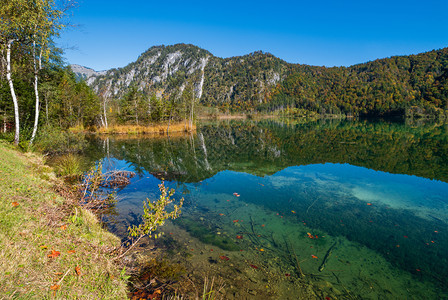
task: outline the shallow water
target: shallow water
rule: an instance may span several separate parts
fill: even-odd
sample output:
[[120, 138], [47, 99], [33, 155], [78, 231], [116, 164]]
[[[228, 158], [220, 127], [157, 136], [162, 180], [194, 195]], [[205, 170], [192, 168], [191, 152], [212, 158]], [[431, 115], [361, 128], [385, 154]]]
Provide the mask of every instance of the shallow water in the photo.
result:
[[163, 177], [168, 185], [176, 189], [176, 197], [184, 196], [185, 202], [181, 217], [163, 228], [165, 244], [170, 258], [180, 262], [200, 276], [221, 276], [226, 282], [226, 297], [268, 298], [295, 299], [299, 293], [296, 282], [306, 280], [315, 290], [318, 297], [378, 299], [446, 299], [448, 278], [448, 139], [446, 127], [428, 126], [413, 128], [398, 124], [355, 122], [321, 122], [310, 124], [289, 124], [275, 121], [247, 122], [200, 123], [197, 134], [179, 137], [143, 137], [133, 138], [113, 137], [91, 140], [92, 161], [103, 158], [104, 168], [132, 170], [138, 174], [127, 187], [118, 192], [117, 216], [107, 218], [111, 230], [124, 237], [128, 225], [139, 223], [144, 198], [156, 199], [158, 192], [157, 185]]

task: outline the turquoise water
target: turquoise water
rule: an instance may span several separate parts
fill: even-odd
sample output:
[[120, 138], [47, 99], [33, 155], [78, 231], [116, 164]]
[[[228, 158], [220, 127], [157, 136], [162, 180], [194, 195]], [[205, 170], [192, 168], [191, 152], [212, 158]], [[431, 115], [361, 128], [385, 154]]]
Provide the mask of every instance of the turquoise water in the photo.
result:
[[142, 210], [142, 201], [146, 198], [155, 199], [158, 194], [157, 184], [165, 177], [167, 185], [176, 189], [176, 197], [185, 197], [182, 216], [164, 227], [165, 236], [158, 244], [168, 249], [169, 257], [196, 272], [196, 276], [221, 276], [226, 283], [226, 297], [295, 299], [300, 293], [298, 283], [308, 285], [317, 298], [346, 299], [446, 299], [448, 278], [448, 163], [448, 140], [445, 127], [427, 127], [411, 128], [404, 125], [383, 123], [329, 122], [302, 125], [277, 122], [229, 122], [201, 124], [197, 134], [181, 137], [124, 139], [120, 137], [92, 141], [93, 160], [104, 158], [104, 168], [132, 170], [138, 174], [127, 187], [118, 192], [117, 216], [107, 218], [111, 230], [124, 237], [128, 225], [138, 223]]

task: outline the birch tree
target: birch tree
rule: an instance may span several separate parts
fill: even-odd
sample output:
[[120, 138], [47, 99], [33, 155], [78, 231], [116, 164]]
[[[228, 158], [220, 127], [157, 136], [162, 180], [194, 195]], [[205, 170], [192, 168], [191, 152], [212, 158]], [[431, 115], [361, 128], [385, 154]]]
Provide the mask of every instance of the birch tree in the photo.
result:
[[34, 7], [33, 20], [34, 27], [32, 31], [33, 57], [34, 80], [35, 102], [35, 119], [31, 138], [29, 144], [32, 144], [36, 136], [39, 118], [40, 105], [38, 84], [39, 72], [42, 68], [42, 59], [48, 60], [50, 53], [50, 45], [52, 36], [57, 36], [63, 25], [58, 21], [61, 19], [63, 12], [55, 8], [56, 6], [53, 0], [33, 0]]
[[12, 77], [12, 67], [11, 54], [14, 43], [23, 43], [27, 41], [30, 33], [31, 15], [31, 11], [28, 6], [28, 1], [24, 0], [0, 0], [0, 29], [1, 47], [3, 64], [6, 68], [6, 77], [9, 87], [13, 103], [14, 109], [15, 133], [14, 144], [18, 146], [20, 137], [20, 129], [19, 112], [18, 99], [16, 94]]
[[18, 101], [14, 86], [13, 75], [13, 64], [11, 56], [15, 44], [15, 49], [24, 49], [24, 46], [32, 48], [30, 61], [32, 61], [34, 72], [34, 89], [36, 98], [35, 117], [36, 118], [30, 143], [34, 140], [36, 134], [39, 115], [39, 107], [38, 74], [42, 67], [42, 60], [49, 55], [49, 47], [52, 37], [57, 35], [62, 26], [58, 21], [62, 16], [63, 12], [57, 9], [54, 0], [0, 0], [0, 37], [2, 57], [6, 70], [5, 74], [9, 86], [14, 108], [15, 132], [14, 144], [19, 144], [20, 138], [20, 131], [19, 108]]

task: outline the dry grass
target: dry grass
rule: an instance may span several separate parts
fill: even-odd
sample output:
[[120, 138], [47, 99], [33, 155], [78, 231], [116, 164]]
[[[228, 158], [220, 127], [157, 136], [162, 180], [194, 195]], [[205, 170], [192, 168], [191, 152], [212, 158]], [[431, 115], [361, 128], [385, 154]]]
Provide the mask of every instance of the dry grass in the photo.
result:
[[[119, 245], [118, 238], [102, 229], [95, 216], [54, 192], [52, 181], [54, 176], [48, 168], [42, 165], [41, 157], [19, 154], [8, 145], [0, 141], [0, 224], [0, 299], [73, 299], [77, 298], [94, 299], [126, 299], [126, 283], [124, 277], [109, 255], [110, 250]], [[53, 249], [56, 254], [51, 257]]]
[[[113, 136], [113, 140], [119, 141], [122, 140], [131, 140], [135, 139], [142, 140], [148, 139], [155, 140], [167, 140], [167, 135], [153, 134], [116, 134], [112, 135], [111, 133], [111, 136]], [[169, 139], [187, 138], [195, 134], [196, 133], [190, 132], [174, 132], [169, 134]], [[108, 139], [110, 137], [107, 133], [103, 135], [99, 135], [98, 137], [102, 140]]]
[[[161, 124], [156, 124], [144, 126], [128, 125], [112, 125], [107, 128], [103, 127], [95, 129], [95, 132], [102, 134], [157, 134], [157, 135], [161, 134], [163, 135], [168, 134], [168, 123], [159, 123]], [[192, 132], [196, 131], [196, 125], [189, 126], [188, 122], [182, 122], [180, 123], [171, 123], [169, 126], [169, 134], [173, 133], [186, 132]], [[70, 131], [75, 132], [79, 132], [84, 130], [79, 127], [71, 128]]]

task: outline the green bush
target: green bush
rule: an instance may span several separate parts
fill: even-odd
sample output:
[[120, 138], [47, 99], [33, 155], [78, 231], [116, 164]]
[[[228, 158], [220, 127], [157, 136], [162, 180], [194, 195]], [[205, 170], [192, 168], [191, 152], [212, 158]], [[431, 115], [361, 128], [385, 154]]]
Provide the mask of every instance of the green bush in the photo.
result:
[[37, 139], [34, 147], [38, 150], [46, 154], [52, 154], [73, 153], [82, 151], [87, 145], [85, 138], [85, 134], [81, 133], [75, 133], [67, 131], [64, 131], [59, 128], [48, 125], [41, 129]]

